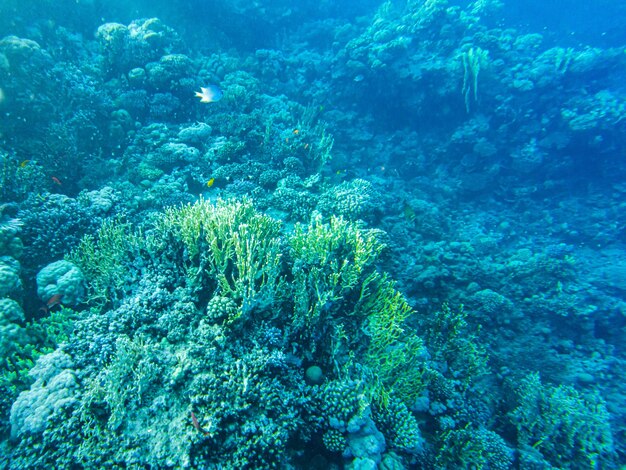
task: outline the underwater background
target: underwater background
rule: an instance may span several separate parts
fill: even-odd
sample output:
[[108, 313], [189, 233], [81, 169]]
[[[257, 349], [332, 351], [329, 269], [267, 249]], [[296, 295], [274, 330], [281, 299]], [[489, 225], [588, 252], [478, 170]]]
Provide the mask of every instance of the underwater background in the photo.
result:
[[612, 469], [626, 466], [626, 28], [626, 4], [615, 0], [333, 1], [2, 0], [0, 14], [0, 469], [204, 468], [417, 469]]

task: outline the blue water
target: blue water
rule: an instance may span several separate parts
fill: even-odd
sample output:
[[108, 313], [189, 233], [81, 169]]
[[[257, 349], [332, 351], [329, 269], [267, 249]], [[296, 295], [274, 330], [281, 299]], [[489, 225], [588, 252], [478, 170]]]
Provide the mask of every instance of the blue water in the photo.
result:
[[220, 468], [611, 469], [626, 466], [626, 299], [626, 163], [626, 6], [617, 1], [376, 1], [350, 2], [138, 1], [14, 1], [0, 6], [0, 468]]

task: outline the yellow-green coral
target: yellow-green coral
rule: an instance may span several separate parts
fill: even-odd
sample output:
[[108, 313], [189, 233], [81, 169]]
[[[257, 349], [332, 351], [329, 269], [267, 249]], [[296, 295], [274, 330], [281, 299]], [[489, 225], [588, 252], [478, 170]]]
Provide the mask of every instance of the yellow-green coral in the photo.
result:
[[87, 279], [89, 303], [104, 304], [118, 297], [128, 274], [126, 264], [132, 253], [136, 252], [144, 243], [144, 238], [141, 232], [134, 231], [129, 224], [122, 222], [118, 219], [105, 220], [95, 236], [86, 235], [79, 244], [66, 258], [78, 267]]
[[[333, 217], [325, 224], [318, 215], [306, 228], [298, 224], [290, 240], [291, 256], [293, 260], [294, 326], [310, 332], [318, 326], [329, 333], [331, 358], [337, 371], [345, 370], [347, 364], [337, 364], [338, 357], [343, 353], [344, 360], [352, 364], [355, 358], [346, 348], [359, 346], [355, 344], [351, 345], [344, 328], [351, 324], [369, 337], [368, 345], [361, 359], [373, 377], [370, 391], [379, 402], [385, 405], [392, 394], [409, 404], [424, 388], [422, 365], [424, 354], [423, 342], [406, 324], [406, 320], [414, 312], [403, 296], [397, 291], [393, 282], [386, 276], [378, 274], [373, 265], [384, 247], [376, 231], [363, 229], [341, 218]], [[353, 319], [342, 324], [341, 316]]]
[[180, 207], [168, 209], [157, 224], [157, 232], [170, 233], [184, 244], [191, 262], [189, 274], [216, 279], [220, 294], [241, 301], [243, 310], [251, 308], [258, 304], [271, 304], [283, 281], [281, 276], [280, 223], [273, 219], [256, 211], [250, 200], [236, 201], [219, 200], [214, 204], [201, 199], [195, 203]]
[[361, 229], [341, 218], [331, 217], [329, 224], [322, 221], [321, 216], [316, 216], [306, 228], [300, 224], [295, 227], [294, 232], [289, 241], [293, 260], [293, 280], [295, 301], [294, 310], [294, 323], [310, 328], [319, 321], [320, 316], [330, 303], [341, 299], [364, 279], [367, 270], [379, 255], [384, 246], [377, 238], [375, 231]]
[[423, 390], [425, 386], [423, 367], [425, 350], [422, 341], [412, 329], [406, 325], [406, 321], [413, 312], [403, 296], [395, 288], [394, 283], [385, 276], [376, 276], [364, 291], [355, 312], [365, 317], [366, 323], [366, 332], [371, 339], [365, 357], [365, 363], [376, 375], [378, 382], [374, 395], [384, 406], [392, 393], [406, 403], [411, 403]]
[[480, 344], [476, 335], [468, 325], [466, 319], [467, 315], [462, 306], [455, 310], [444, 304], [441, 309], [430, 316], [425, 322], [425, 339], [433, 359], [445, 365], [448, 370], [454, 374], [457, 383], [464, 389], [469, 388], [478, 378], [488, 374], [487, 364], [488, 356], [484, 348]]
[[488, 64], [488, 59], [489, 55], [488, 51], [484, 50], [479, 47], [472, 47], [468, 50], [463, 52], [461, 56], [464, 70], [464, 75], [462, 91], [465, 102], [466, 110], [469, 114], [471, 97], [473, 95], [474, 102], [478, 102], [478, 77], [480, 70]]
[[520, 444], [538, 451], [551, 466], [564, 469], [583, 468], [596, 468], [599, 461], [609, 464], [614, 456], [614, 448], [609, 416], [606, 406], [602, 398], [595, 394], [583, 395], [571, 386], [562, 385], [556, 386], [542, 383], [538, 373], [532, 373], [522, 380], [517, 392], [518, 406], [509, 414], [517, 430], [517, 437]]

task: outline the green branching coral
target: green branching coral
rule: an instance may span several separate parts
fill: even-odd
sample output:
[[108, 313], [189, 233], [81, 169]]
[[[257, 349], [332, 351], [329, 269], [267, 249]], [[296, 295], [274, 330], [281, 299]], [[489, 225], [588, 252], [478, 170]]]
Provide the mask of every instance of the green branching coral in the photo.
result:
[[437, 468], [451, 469], [456, 468], [466, 468], [502, 470], [510, 469], [513, 462], [513, 452], [498, 434], [482, 427], [476, 429], [468, 424], [465, 428], [449, 430], [442, 434], [442, 444], [438, 450], [436, 457]]
[[[381, 445], [386, 437], [398, 453], [410, 454], [420, 449], [420, 432], [408, 405], [423, 389], [422, 363], [426, 361], [421, 340], [406, 322], [414, 312], [389, 278], [377, 271], [375, 264], [384, 246], [379, 233], [335, 217], [324, 223], [319, 216], [285, 236], [278, 222], [256, 211], [249, 200], [208, 202], [201, 200], [192, 205], [173, 208], [138, 229], [107, 222], [96, 237], [85, 239], [71, 258], [84, 269], [91, 284], [92, 300], [119, 298], [82, 312], [67, 346], [73, 361], [59, 370], [59, 391], [41, 382], [35, 392], [23, 396], [19, 417], [27, 415], [27, 398], [39, 407], [58, 391], [68, 397], [67, 406], [48, 415], [28, 437], [23, 426], [14, 430], [25, 438], [13, 451], [16, 463], [48, 458], [45, 448], [66, 445], [51, 460], [85, 462], [101, 467], [114, 466], [188, 467], [207, 468], [218, 464], [234, 468], [280, 468], [291, 465], [291, 445], [320, 438], [332, 453], [358, 444], [358, 432], [366, 429]], [[305, 383], [306, 361], [316, 362], [325, 374], [316, 386]], [[381, 430], [377, 429], [371, 414], [375, 406]]]
[[466, 320], [467, 314], [461, 305], [457, 310], [453, 310], [445, 303], [441, 309], [424, 321], [425, 331], [425, 340], [434, 360], [445, 365], [445, 368], [453, 373], [458, 384], [464, 389], [469, 388], [478, 378], [487, 374], [488, 370], [487, 362], [488, 358], [486, 351], [480, 344], [476, 334], [472, 331]]
[[375, 275], [362, 285], [361, 297], [354, 312], [365, 318], [365, 330], [370, 339], [365, 358], [365, 363], [377, 375], [377, 382], [375, 396], [384, 405], [388, 404], [391, 392], [406, 403], [411, 403], [423, 391], [425, 384], [423, 367], [426, 351], [421, 340], [412, 329], [404, 323], [413, 312], [401, 293], [396, 290], [393, 282], [386, 276]]
[[76, 265], [85, 276], [88, 284], [88, 302], [99, 305], [103, 305], [111, 301], [122, 297], [124, 284], [127, 280], [129, 262], [144, 245], [144, 237], [142, 233], [133, 230], [129, 224], [116, 219], [112, 219], [104, 221], [96, 236], [85, 235], [75, 250], [66, 257], [67, 260]]
[[[348, 336], [365, 334], [367, 347], [362, 353], [361, 363], [370, 370], [373, 375], [370, 391], [378, 402], [385, 406], [391, 393], [409, 404], [424, 388], [422, 365], [425, 351], [421, 340], [405, 323], [413, 311], [390, 279], [374, 270], [373, 266], [384, 247], [376, 231], [363, 229], [340, 218], [333, 217], [325, 224], [319, 216], [312, 220], [308, 227], [296, 226], [290, 242], [293, 265], [294, 312], [293, 325], [296, 330], [302, 329], [313, 336], [316, 329], [330, 333], [333, 365], [340, 370], [338, 353], [342, 350], [341, 342], [348, 343]], [[357, 343], [352, 343], [347, 347], [358, 348]], [[348, 335], [345, 329], [352, 330]]]
[[612, 467], [615, 452], [608, 411], [604, 402], [598, 395], [583, 395], [569, 385], [554, 386], [542, 383], [538, 373], [533, 373], [523, 379], [516, 392], [518, 405], [509, 415], [517, 430], [518, 443], [524, 451], [522, 458], [537, 452], [541, 454], [545, 464], [553, 467], [566, 469]]
[[193, 279], [201, 286], [208, 280], [215, 280], [220, 295], [232, 298], [242, 303], [242, 313], [254, 308], [260, 309], [273, 303], [283, 284], [279, 232], [281, 223], [256, 211], [250, 200], [236, 201], [219, 200], [214, 204], [204, 200], [200, 200], [194, 204], [168, 209], [157, 223], [156, 231], [162, 234], [171, 234], [175, 240], [181, 240], [185, 247], [190, 263], [188, 267], [188, 276]]
[[338, 302], [364, 282], [374, 262], [385, 246], [377, 239], [375, 231], [361, 229], [341, 218], [331, 217], [329, 223], [324, 223], [318, 214], [307, 227], [297, 224], [289, 241], [293, 263], [293, 287], [295, 300], [294, 311], [294, 324], [310, 330], [319, 322], [324, 320], [323, 314], [329, 311], [333, 302]]

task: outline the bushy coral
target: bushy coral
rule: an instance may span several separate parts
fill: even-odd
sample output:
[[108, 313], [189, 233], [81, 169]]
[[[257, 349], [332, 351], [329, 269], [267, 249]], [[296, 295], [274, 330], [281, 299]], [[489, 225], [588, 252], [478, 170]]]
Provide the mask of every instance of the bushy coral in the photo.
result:
[[347, 445], [347, 440], [343, 433], [339, 431], [334, 429], [330, 429], [324, 433], [323, 437], [322, 437], [324, 445], [329, 452], [336, 453], [342, 453]]
[[207, 319], [212, 322], [221, 322], [230, 319], [234, 319], [237, 315], [237, 305], [233, 299], [226, 297], [216, 295], [207, 303], [206, 311]]
[[273, 194], [273, 204], [277, 209], [285, 212], [287, 219], [300, 222], [305, 221], [309, 217], [312, 210], [315, 206], [317, 197], [306, 190], [293, 188], [282, 185], [280, 180], [277, 187]]
[[362, 219], [367, 221], [375, 219], [375, 213], [377, 209], [376, 202], [379, 198], [371, 183], [362, 179], [356, 179], [349, 182], [342, 183], [334, 187], [320, 198], [318, 209], [325, 214], [333, 214], [336, 216], [341, 216], [349, 220], [353, 220]]
[[182, 54], [168, 54], [161, 57], [158, 62], [151, 62], [145, 65], [145, 69], [147, 76], [147, 83], [156, 90], [176, 92], [185, 91], [194, 86], [193, 73], [193, 64], [190, 58]]
[[469, 425], [464, 428], [444, 432], [444, 441], [436, 457], [437, 468], [481, 468], [499, 470], [506, 470], [512, 468], [513, 460], [513, 451], [498, 434], [483, 427], [475, 428]]
[[328, 426], [333, 429], [336, 429], [345, 432], [350, 419], [361, 414], [365, 408], [369, 405], [369, 399], [366, 395], [362, 384], [352, 380], [346, 380], [342, 381], [334, 381], [328, 382], [321, 387], [318, 396], [320, 410], [324, 410], [324, 416]]
[[105, 72], [112, 75], [116, 73], [128, 71], [136, 67], [145, 65], [152, 60], [158, 59], [165, 52], [170, 50], [179, 41], [176, 33], [156, 18], [132, 21], [128, 26], [118, 23], [105, 23], [98, 28], [96, 35], [104, 61]]
[[540, 453], [544, 465], [562, 468], [578, 468], [600, 466], [610, 466], [614, 463], [615, 452], [610, 422], [604, 401], [596, 395], [583, 395], [572, 387], [563, 385], [557, 386], [542, 383], [538, 372], [523, 378], [516, 392], [517, 406], [510, 414], [511, 423], [516, 427], [518, 443], [522, 450], [522, 460], [531, 459], [534, 453]]
[[[373, 263], [382, 248], [375, 231], [366, 231], [338, 218], [326, 225], [318, 218], [307, 227], [298, 227], [286, 242], [275, 221], [255, 210], [249, 201], [219, 201], [213, 204], [203, 201], [165, 211], [141, 239], [123, 224], [104, 223], [97, 239], [86, 238], [72, 257], [84, 266], [91, 291], [117, 292], [117, 302], [100, 303], [93, 295], [90, 302], [97, 307], [84, 312], [68, 347], [54, 354], [67, 360], [45, 380], [35, 367], [34, 385], [17, 399], [12, 416], [13, 434], [24, 438], [14, 451], [15, 462], [44, 458], [37, 450], [64, 441], [82, 444], [58, 449], [55, 459], [81, 459], [78, 453], [98, 451], [98, 461], [161, 465], [164, 459], [172, 466], [206, 466], [217, 462], [238, 467], [263, 467], [289, 464], [290, 454], [285, 451], [291, 442], [320, 436], [332, 452], [342, 451], [355, 466], [360, 462], [381, 462], [387, 439], [399, 452], [410, 453], [419, 433], [405, 406], [394, 403], [378, 416], [394, 416], [399, 422], [394, 428], [386, 418], [382, 432], [371, 415], [372, 397], [382, 388], [387, 394], [402, 390], [406, 375], [390, 355], [391, 368], [383, 367], [383, 347], [399, 348], [406, 335], [395, 335], [409, 311], [390, 283], [377, 284]], [[367, 297], [398, 303], [402, 315], [390, 315], [383, 326], [391, 331], [388, 342], [376, 345], [380, 361], [372, 362], [363, 346], [378, 336], [364, 333], [367, 320], [382, 315], [374, 306], [389, 304], [364, 301]], [[343, 300], [352, 314], [319, 305], [319, 316], [308, 328], [293, 291], [315, 303], [325, 300], [318, 293], [331, 292], [333, 304]], [[317, 356], [328, 377], [319, 385], [307, 385], [303, 359]], [[295, 339], [310, 336], [315, 330], [334, 332], [317, 350], [309, 349], [310, 341], [299, 343]], [[135, 276], [135, 285], [120, 290], [118, 266]], [[295, 278], [296, 273], [309, 274], [293, 286], [284, 282], [285, 277]], [[73, 265], [65, 260], [47, 270], [52, 273]], [[24, 413], [28, 405], [38, 410], [36, 421]], [[355, 341], [346, 342], [345, 328], [355, 335]]]
[[120, 209], [115, 205], [120, 196], [111, 189], [106, 187], [96, 191], [84, 192], [74, 199], [61, 194], [49, 194], [44, 198], [32, 193], [22, 206], [18, 216], [23, 223], [21, 236], [25, 247], [24, 252], [25, 270], [34, 276], [40, 269], [54, 260], [61, 258], [75, 247], [86, 233], [95, 233], [106, 217], [114, 215]]
[[387, 406], [379, 406], [375, 408], [374, 420], [379, 428], [387, 438], [388, 447], [411, 453], [418, 453], [423, 451], [424, 442], [416, 418], [409, 411], [405, 404], [396, 398], [392, 397], [387, 404]]

